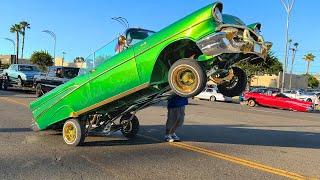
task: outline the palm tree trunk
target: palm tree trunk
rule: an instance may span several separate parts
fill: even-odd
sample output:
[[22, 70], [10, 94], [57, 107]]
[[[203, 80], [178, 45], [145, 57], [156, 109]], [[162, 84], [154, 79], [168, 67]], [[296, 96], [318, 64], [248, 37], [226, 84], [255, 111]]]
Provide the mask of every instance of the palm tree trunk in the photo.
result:
[[306, 74], [309, 74], [310, 62], [311, 61], [307, 61], [307, 70]]
[[15, 64], [18, 64], [19, 54], [19, 32], [16, 32], [16, 60]]
[[24, 46], [25, 40], [25, 36], [23, 33], [22, 38], [22, 48], [21, 57], [23, 60], [24, 54]]

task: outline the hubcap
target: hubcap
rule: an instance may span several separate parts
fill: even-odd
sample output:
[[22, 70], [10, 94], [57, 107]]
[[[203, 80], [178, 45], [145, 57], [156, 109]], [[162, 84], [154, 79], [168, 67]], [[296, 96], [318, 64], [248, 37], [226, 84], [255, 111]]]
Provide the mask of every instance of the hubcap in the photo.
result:
[[67, 141], [71, 143], [75, 141], [76, 139], [76, 129], [73, 124], [69, 123], [68, 125], [67, 123], [64, 129], [64, 136]]
[[177, 67], [173, 72], [172, 78], [173, 82], [173, 83], [178, 91], [188, 93], [193, 92], [196, 88], [198, 83], [198, 79], [196, 73], [191, 69], [187, 67]]

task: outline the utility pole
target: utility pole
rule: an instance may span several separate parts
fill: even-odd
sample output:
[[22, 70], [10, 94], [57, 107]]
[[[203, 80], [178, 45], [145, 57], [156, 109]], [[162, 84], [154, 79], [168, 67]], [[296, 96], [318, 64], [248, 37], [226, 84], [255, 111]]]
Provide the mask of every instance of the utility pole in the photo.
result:
[[298, 50], [298, 45], [299, 45], [298, 43], [294, 43], [294, 47], [289, 49], [292, 50], [292, 58], [291, 67], [290, 74], [289, 87], [290, 91], [292, 88], [292, 81], [293, 69], [295, 58], [296, 53]]
[[283, 5], [285, 9], [287, 14], [286, 25], [286, 29], [285, 46], [285, 55], [283, 72], [282, 76], [281, 91], [282, 92], [284, 91], [285, 85], [285, 76], [287, 68], [288, 57], [289, 35], [289, 29], [290, 17], [295, 0], [291, 0], [291, 3], [290, 0], [286, 1], [285, 0], [281, 0], [281, 2]]

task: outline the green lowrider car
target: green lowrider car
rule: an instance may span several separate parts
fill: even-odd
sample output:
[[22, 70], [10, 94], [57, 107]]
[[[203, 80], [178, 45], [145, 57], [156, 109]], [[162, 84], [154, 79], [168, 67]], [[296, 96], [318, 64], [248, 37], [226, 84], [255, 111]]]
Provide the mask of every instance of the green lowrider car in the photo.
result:
[[247, 26], [237, 17], [222, 13], [223, 7], [222, 3], [217, 2], [209, 5], [191, 14], [158, 32], [137, 28], [128, 28], [125, 33], [91, 55], [86, 59], [84, 73], [53, 90], [29, 105], [34, 121], [33, 130], [42, 130], [51, 129], [62, 130], [64, 141], [70, 145], [79, 145], [84, 142], [84, 138], [91, 133], [98, 133], [107, 134], [120, 130], [125, 137], [132, 138], [136, 135], [139, 129], [139, 122], [134, 113], [157, 102], [167, 99], [174, 94], [186, 97], [192, 97], [200, 93], [205, 87], [207, 80], [210, 79], [218, 84], [219, 91], [227, 96], [239, 95], [244, 89], [247, 82], [246, 75], [243, 70], [233, 65], [240, 61], [246, 61], [255, 62], [264, 60], [272, 44], [264, 41], [260, 33], [261, 24], [257, 23]]

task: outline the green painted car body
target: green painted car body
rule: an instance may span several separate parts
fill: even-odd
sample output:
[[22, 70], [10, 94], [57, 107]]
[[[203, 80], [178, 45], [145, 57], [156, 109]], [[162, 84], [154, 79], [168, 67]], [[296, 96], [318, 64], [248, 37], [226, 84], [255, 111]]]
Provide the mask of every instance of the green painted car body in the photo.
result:
[[[126, 109], [131, 106], [162, 92], [165, 87], [168, 87], [168, 72], [171, 64], [176, 60], [187, 57], [193, 57], [204, 64], [207, 71], [214, 65], [221, 67], [228, 64], [228, 55], [233, 54], [238, 54], [241, 58], [250, 57], [263, 60], [265, 58], [266, 44], [263, 42], [258, 42], [258, 35], [245, 25], [239, 18], [229, 15], [223, 15], [223, 22], [218, 22], [214, 16], [213, 9], [218, 8], [222, 11], [222, 3], [215, 3], [207, 6], [178, 21], [173, 24], [154, 34], [127, 48], [120, 53], [108, 58], [101, 64], [87, 73], [79, 76], [56, 88], [30, 104], [30, 109], [33, 115], [35, 130], [44, 130], [50, 128], [56, 124], [66, 121], [67, 119], [79, 117], [94, 111], [103, 110], [112, 114]], [[240, 31], [247, 30], [254, 38], [255, 44], [259, 45], [260, 51], [249, 50], [242, 44], [234, 48], [226, 38], [228, 31], [223, 32], [223, 28], [234, 27]], [[225, 54], [226, 59], [222, 60], [217, 56], [224, 57]]]

